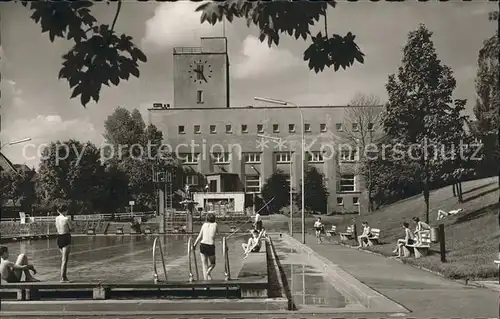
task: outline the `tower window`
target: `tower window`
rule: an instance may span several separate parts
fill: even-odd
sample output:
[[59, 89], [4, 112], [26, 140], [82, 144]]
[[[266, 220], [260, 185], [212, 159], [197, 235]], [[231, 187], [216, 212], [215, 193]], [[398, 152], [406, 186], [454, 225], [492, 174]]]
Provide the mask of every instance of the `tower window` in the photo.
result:
[[322, 123], [320, 125], [320, 130], [321, 132], [325, 132], [327, 131], [327, 127], [326, 124]]
[[257, 127], [257, 132], [259, 133], [263, 133], [264, 131], [263, 125], [262, 124], [258, 124]]
[[185, 129], [184, 125], [180, 125], [179, 127], [178, 125], [178, 133], [181, 134], [185, 134]]
[[242, 124], [241, 127], [242, 134], [243, 133], [248, 133], [248, 126], [246, 124]]
[[203, 90], [197, 90], [197, 102], [198, 104], [202, 104], [204, 102], [203, 99]]
[[210, 132], [211, 134], [215, 134], [216, 132], [216, 125], [210, 125]]
[[195, 134], [199, 134], [201, 133], [201, 129], [200, 125], [194, 125], [194, 132]]
[[226, 133], [228, 134], [232, 133], [232, 126], [230, 125], [226, 125]]
[[289, 131], [290, 133], [294, 133], [295, 131], [295, 124], [289, 124]]
[[311, 132], [311, 129], [310, 124], [306, 123], [305, 125], [304, 123], [304, 131], [307, 132]]
[[275, 133], [279, 133], [279, 125], [277, 124], [273, 124], [273, 132]]

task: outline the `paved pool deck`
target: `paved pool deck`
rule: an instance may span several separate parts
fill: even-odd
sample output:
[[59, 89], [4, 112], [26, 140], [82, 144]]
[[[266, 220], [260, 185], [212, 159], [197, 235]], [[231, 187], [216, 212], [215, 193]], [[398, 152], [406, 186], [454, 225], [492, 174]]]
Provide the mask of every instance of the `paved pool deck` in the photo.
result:
[[[409, 318], [499, 318], [499, 293], [490, 289], [464, 285], [389, 258], [326, 242], [318, 245], [314, 236], [306, 234], [306, 245], [319, 255], [335, 264], [361, 282], [378, 292], [409, 309], [411, 313], [401, 316]], [[301, 241], [301, 234], [294, 234], [294, 238]], [[363, 314], [362, 318], [371, 318]]]

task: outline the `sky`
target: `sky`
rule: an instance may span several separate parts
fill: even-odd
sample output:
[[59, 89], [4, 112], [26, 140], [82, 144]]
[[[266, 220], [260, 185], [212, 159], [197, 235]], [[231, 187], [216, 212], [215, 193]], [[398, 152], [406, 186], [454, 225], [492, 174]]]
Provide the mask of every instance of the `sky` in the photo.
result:
[[[356, 41], [365, 55], [365, 63], [335, 72], [330, 68], [319, 74], [310, 71], [302, 57], [309, 42], [283, 36], [278, 47], [268, 47], [267, 42], [261, 43], [258, 39], [258, 30], [254, 27], [248, 27], [244, 21], [227, 22], [225, 28], [228, 44], [230, 64], [231, 107], [263, 105], [253, 100], [254, 95], [288, 100], [301, 105], [345, 105], [358, 93], [375, 94], [384, 102], [388, 99], [385, 87], [389, 75], [396, 72], [401, 60], [403, 47], [409, 33], [423, 23], [434, 33], [433, 39], [439, 59], [453, 70], [457, 83], [454, 98], [468, 99], [467, 112], [471, 116], [476, 94], [474, 84], [478, 52], [484, 40], [495, 33], [496, 23], [488, 21], [488, 12], [496, 9], [496, 4], [483, 0], [465, 2], [454, 0], [445, 3], [435, 2], [421, 3], [414, 1], [398, 3], [360, 1], [356, 3], [340, 2], [328, 12], [328, 32], [344, 35], [349, 31], [356, 35]], [[30, 17], [30, 12], [20, 4], [11, 2], [0, 4], [0, 31], [1, 111], [2, 118], [0, 139], [3, 143], [28, 137], [33, 139], [28, 143], [6, 146], [1, 150], [12, 162], [37, 167], [39, 162], [35, 149], [50, 141], [73, 139], [101, 144], [104, 122], [116, 107], [138, 108], [147, 120], [147, 110], [154, 102], [173, 103], [173, 67], [172, 48], [179, 46], [198, 46], [202, 36], [223, 36], [222, 23], [212, 26], [200, 23], [200, 14], [193, 10], [200, 4], [186, 1], [174, 3], [142, 3], [125, 1], [115, 28], [117, 32], [130, 35], [147, 56], [148, 62], [140, 65], [140, 78], [134, 78], [115, 87], [103, 87], [99, 103], [89, 103], [85, 109], [77, 99], [71, 99], [68, 82], [57, 79], [63, 56], [71, 47], [71, 43], [64, 40], [50, 41], [47, 33], [41, 33], [41, 28]], [[117, 4], [96, 3], [91, 11], [100, 23], [111, 23]], [[313, 35], [322, 30], [323, 25], [322, 21], [313, 30]]]

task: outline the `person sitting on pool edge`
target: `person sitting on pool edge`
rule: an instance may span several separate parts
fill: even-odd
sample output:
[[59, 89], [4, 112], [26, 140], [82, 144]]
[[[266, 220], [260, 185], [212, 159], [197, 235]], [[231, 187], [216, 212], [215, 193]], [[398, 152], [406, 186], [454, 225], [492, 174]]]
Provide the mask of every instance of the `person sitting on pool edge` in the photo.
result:
[[244, 258], [246, 258], [250, 252], [259, 252], [261, 248], [261, 239], [265, 232], [265, 231], [260, 232], [256, 230], [252, 230], [252, 237], [250, 237], [247, 243], [242, 243], [242, 247], [244, 251]]
[[200, 255], [202, 263], [203, 272], [204, 280], [212, 280], [211, 273], [215, 267], [216, 263], [215, 244], [215, 236], [218, 232], [218, 227], [215, 221], [215, 215], [210, 212], [207, 216], [207, 220], [202, 226], [199, 234], [197, 238], [194, 243], [193, 248], [195, 248], [200, 241]]
[[22, 274], [25, 273], [25, 282], [37, 282], [41, 281], [35, 278], [30, 274], [30, 269], [35, 275], [37, 272], [34, 266], [28, 263], [28, 257], [24, 254], [20, 254], [17, 258], [16, 262], [14, 263], [8, 260], [9, 256], [8, 248], [5, 246], [0, 246], [0, 258], [1, 256], [0, 269], [1, 279], [9, 283], [16, 283], [21, 282]]

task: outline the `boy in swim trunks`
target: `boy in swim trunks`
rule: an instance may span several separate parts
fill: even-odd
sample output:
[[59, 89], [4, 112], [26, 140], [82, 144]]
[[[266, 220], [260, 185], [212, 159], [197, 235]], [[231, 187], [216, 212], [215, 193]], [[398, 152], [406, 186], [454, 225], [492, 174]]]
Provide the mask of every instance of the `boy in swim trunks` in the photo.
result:
[[59, 214], [55, 219], [55, 223], [58, 235], [57, 236], [57, 244], [61, 252], [62, 259], [61, 260], [61, 282], [70, 282], [67, 276], [67, 266], [69, 258], [71, 241], [71, 229], [69, 219], [67, 215], [68, 213], [68, 209], [66, 205], [60, 205], [57, 210]]
[[202, 226], [199, 234], [193, 246], [194, 248], [200, 241], [200, 255], [202, 262], [202, 266], [203, 270], [204, 280], [212, 280], [211, 273], [215, 267], [216, 262], [215, 245], [215, 236], [218, 232], [218, 227], [215, 221], [215, 215], [210, 212], [207, 216], [207, 220]]
[[317, 239], [318, 244], [321, 244], [322, 242], [322, 235], [324, 231], [324, 226], [321, 221], [321, 219], [322, 218], [318, 217], [316, 222], [314, 224], [315, 231]]
[[1, 279], [9, 283], [17, 283], [21, 281], [22, 275], [24, 273], [26, 282], [38, 282], [39, 280], [35, 278], [30, 274], [30, 269], [35, 275], [37, 272], [33, 265], [29, 264], [27, 256], [24, 254], [20, 254], [17, 258], [16, 262], [14, 263], [8, 260], [9, 256], [8, 248], [5, 246], [0, 246], [0, 255], [1, 259], [0, 264], [0, 271]]

